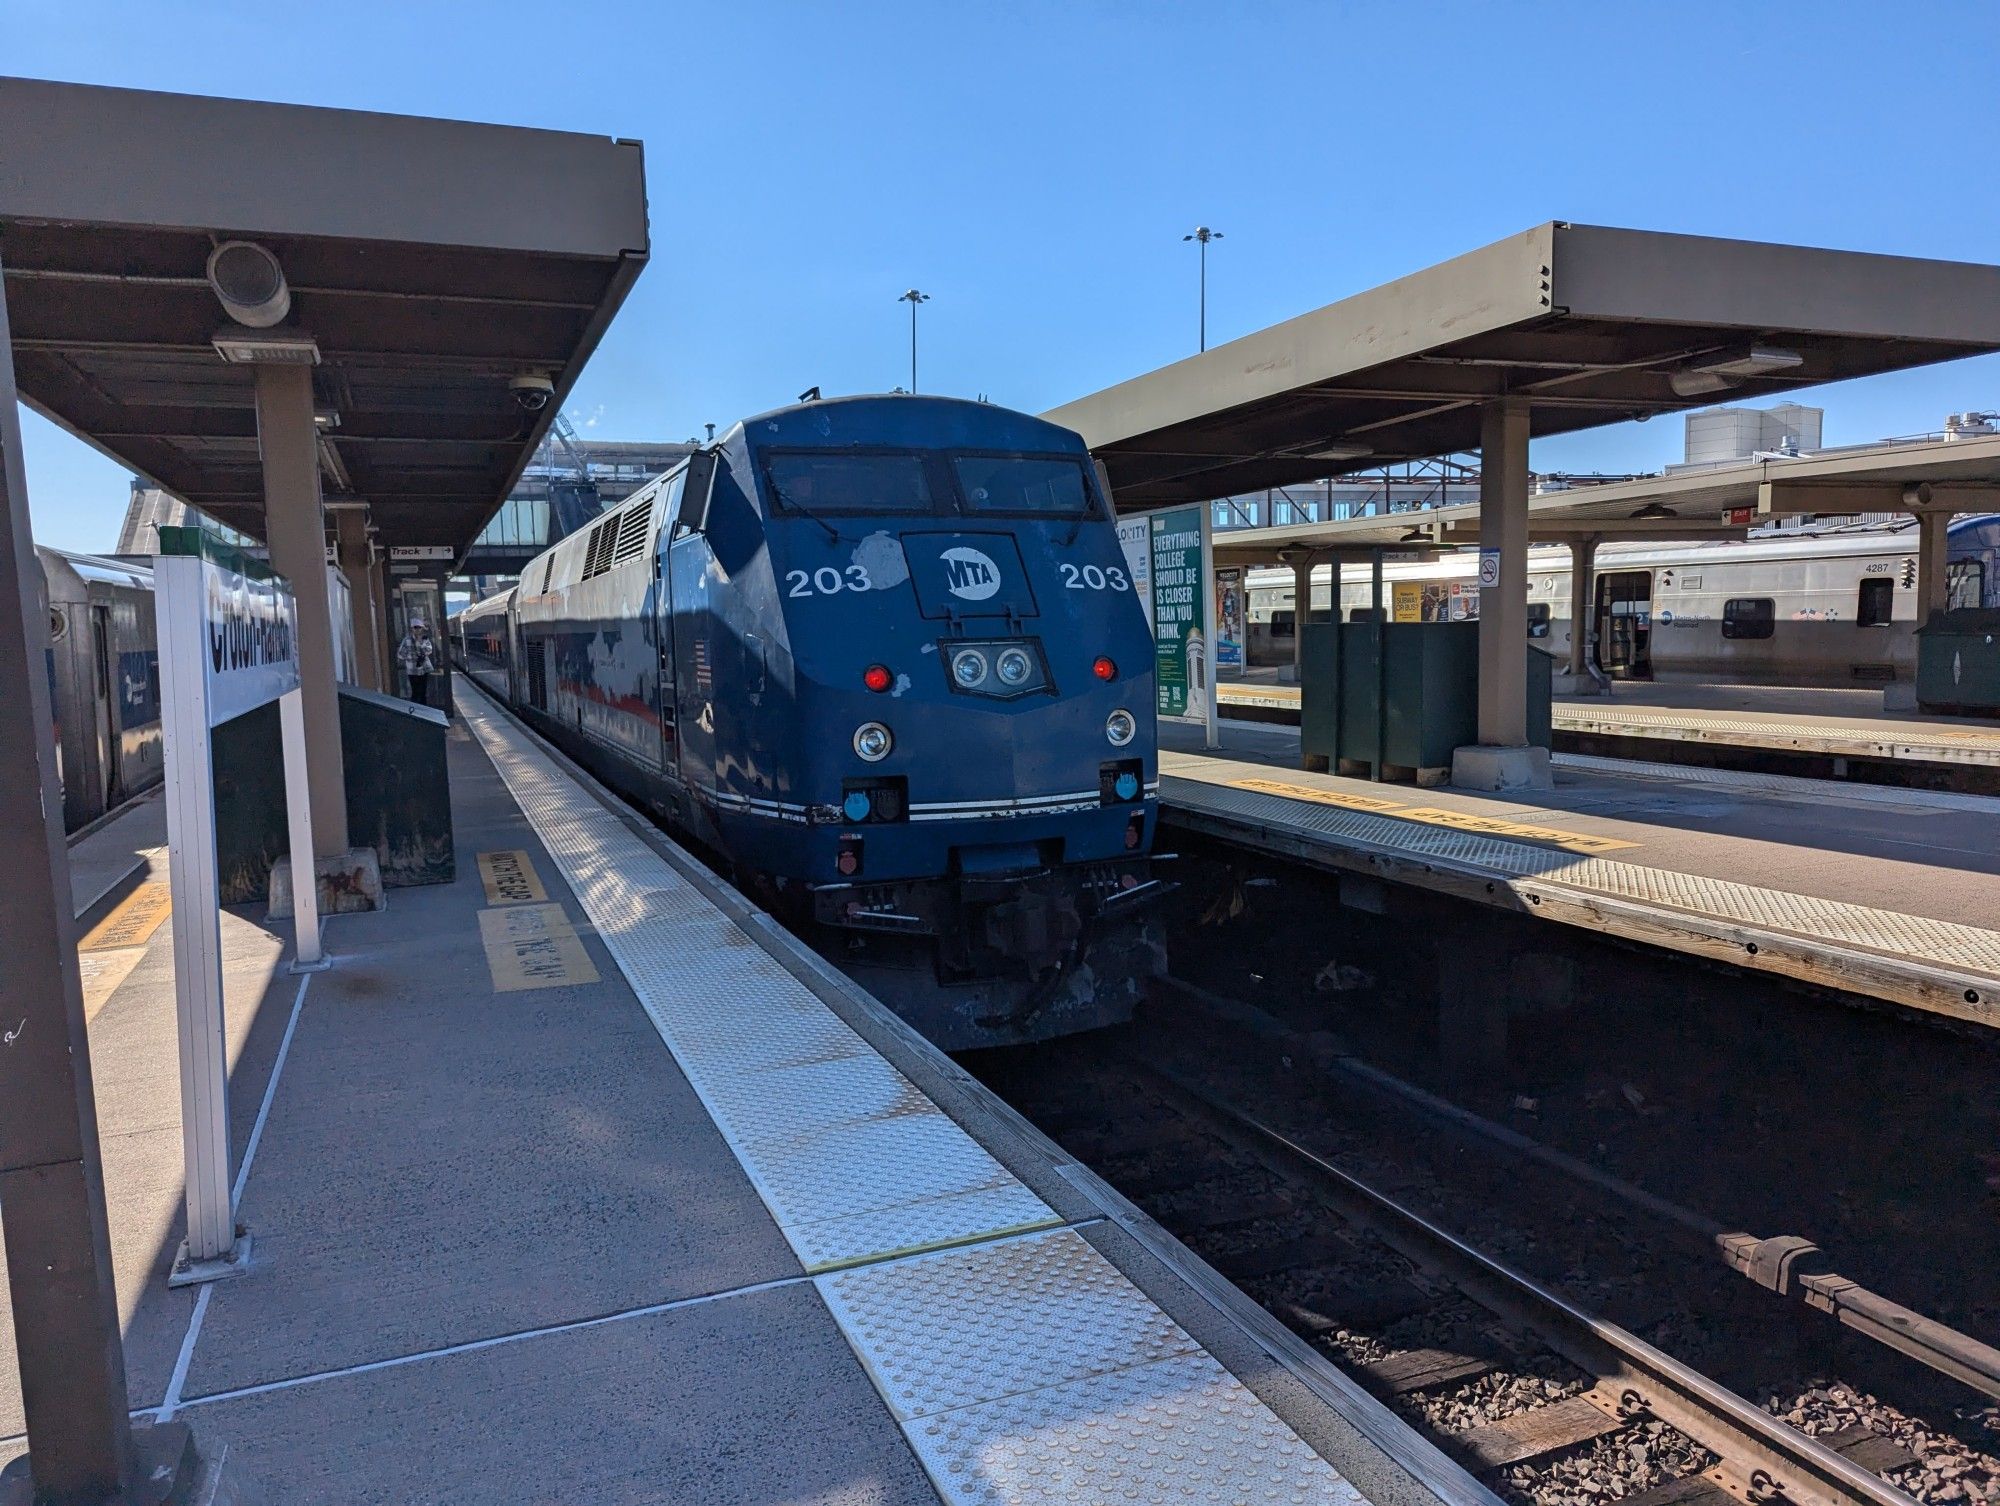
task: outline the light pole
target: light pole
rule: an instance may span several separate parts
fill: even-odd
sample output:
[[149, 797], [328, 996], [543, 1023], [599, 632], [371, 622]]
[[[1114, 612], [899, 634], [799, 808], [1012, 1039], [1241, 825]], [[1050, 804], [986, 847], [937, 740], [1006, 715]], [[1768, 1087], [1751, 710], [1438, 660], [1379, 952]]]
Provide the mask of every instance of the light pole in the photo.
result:
[[1212, 230], [1206, 226], [1200, 226], [1193, 232], [1183, 237], [1183, 242], [1194, 241], [1199, 243], [1200, 257], [1200, 350], [1205, 352], [1206, 344], [1205, 311], [1206, 307], [1206, 252], [1210, 241], [1223, 238], [1223, 232]]
[[910, 391], [913, 396], [917, 391], [917, 308], [922, 302], [930, 301], [930, 296], [913, 288], [904, 293], [897, 301], [910, 303], [911, 313], [911, 370]]

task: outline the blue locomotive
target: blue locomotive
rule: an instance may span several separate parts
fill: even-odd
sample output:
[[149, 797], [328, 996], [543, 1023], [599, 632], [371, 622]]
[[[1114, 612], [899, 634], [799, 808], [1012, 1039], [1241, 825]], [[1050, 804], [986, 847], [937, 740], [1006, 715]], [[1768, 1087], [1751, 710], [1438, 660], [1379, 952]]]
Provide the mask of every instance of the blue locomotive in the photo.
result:
[[1157, 805], [1152, 641], [1115, 535], [1107, 494], [1077, 434], [986, 403], [900, 395], [808, 401], [750, 419], [529, 564], [516, 588], [461, 612], [451, 635], [466, 670], [608, 782], [714, 852], [768, 907], [837, 941], [836, 960], [945, 1049], [1024, 1042], [1125, 1020], [1162, 956], [1148, 908], [1170, 888], [1149, 871]]

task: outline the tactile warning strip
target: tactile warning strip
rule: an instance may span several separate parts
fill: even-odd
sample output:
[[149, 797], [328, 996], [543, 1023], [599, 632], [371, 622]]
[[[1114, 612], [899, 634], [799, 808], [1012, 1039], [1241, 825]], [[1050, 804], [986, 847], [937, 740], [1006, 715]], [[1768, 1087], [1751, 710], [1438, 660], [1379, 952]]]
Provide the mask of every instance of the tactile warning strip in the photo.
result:
[[1256, 1501], [1362, 1505], [1357, 1491], [1074, 1231], [1058, 1230], [821, 1277], [817, 1284], [947, 1501], [972, 1503]]
[[813, 1271], [1059, 1223], [1057, 1216], [684, 877], [521, 736], [466, 692], [459, 709], [549, 852], [805, 1268]]
[[946, 1503], [970, 1506], [1079, 1506], [1083, 1503], [1221, 1501], [1366, 1506], [1358, 1491], [1081, 1236], [1071, 1229], [657, 854], [463, 687], [458, 705], [769, 1207]]
[[1215, 780], [1259, 777], [1268, 772], [1261, 766], [1207, 759], [1213, 777], [1166, 776], [1162, 781], [1162, 805], [1248, 818], [1321, 834], [1336, 842], [1455, 863], [1510, 880], [1528, 878], [1692, 913], [1726, 923], [1780, 931], [1813, 940], [2000, 978], [2000, 932], [1950, 922], [1603, 858], [1595, 858], [1234, 788]]

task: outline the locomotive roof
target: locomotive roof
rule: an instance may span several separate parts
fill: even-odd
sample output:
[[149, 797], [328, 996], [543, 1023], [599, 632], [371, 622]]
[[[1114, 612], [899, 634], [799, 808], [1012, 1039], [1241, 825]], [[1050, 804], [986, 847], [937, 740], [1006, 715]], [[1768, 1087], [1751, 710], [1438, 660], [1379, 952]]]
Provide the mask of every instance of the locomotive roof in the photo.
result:
[[863, 394], [793, 404], [747, 418], [724, 439], [726, 444], [740, 432], [748, 442], [759, 447], [878, 446], [917, 449], [1015, 450], [1086, 454], [1082, 439], [1074, 431], [1035, 416], [989, 403], [950, 397], [891, 394]]

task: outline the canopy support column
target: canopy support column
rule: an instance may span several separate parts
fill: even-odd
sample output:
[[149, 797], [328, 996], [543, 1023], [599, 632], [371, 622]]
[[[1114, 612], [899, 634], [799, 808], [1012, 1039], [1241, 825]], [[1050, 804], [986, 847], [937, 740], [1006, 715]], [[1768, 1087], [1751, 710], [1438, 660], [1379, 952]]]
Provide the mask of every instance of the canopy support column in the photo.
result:
[[1601, 539], [1595, 535], [1571, 539], [1570, 628], [1569, 653], [1566, 670], [1554, 677], [1554, 691], [1559, 694], [1588, 696], [1600, 693], [1601, 687], [1592, 672], [1592, 631], [1594, 620], [1594, 556]]
[[1926, 511], [1916, 514], [1919, 533], [1917, 564], [1917, 624], [1920, 628], [1934, 612], [1945, 610], [1948, 601], [1947, 562], [1948, 529], [1953, 517], [1950, 513]]
[[1502, 397], [1487, 403], [1481, 412], [1481, 469], [1480, 514], [1481, 582], [1478, 636], [1478, 745], [1455, 750], [1452, 783], [1468, 789], [1550, 788], [1548, 749], [1530, 746], [1527, 734], [1527, 644], [1526, 627], [1530, 406], [1524, 397]]
[[372, 561], [365, 506], [357, 504], [341, 508], [335, 513], [339, 562], [349, 582], [349, 598], [355, 649], [355, 671], [358, 684], [376, 692], [384, 689], [381, 672], [381, 636], [376, 615], [375, 595], [370, 578]]
[[257, 425], [264, 481], [266, 534], [273, 569], [288, 580], [297, 606], [298, 656], [305, 723], [311, 817], [316, 858], [336, 858], [348, 851], [348, 830], [325, 555], [326, 544], [310, 366], [260, 362], [255, 371]]
[[47, 665], [48, 611], [31, 535], [8, 318], [0, 297], [0, 709], [0, 859], [9, 878], [0, 887], [0, 935], [7, 937], [5, 965], [0, 970], [0, 1180], [8, 1285], [29, 1452], [0, 1472], [0, 1498], [127, 1502], [161, 1498], [145, 1484], [163, 1466], [170, 1481], [192, 1475], [192, 1440], [184, 1425], [133, 1430], [111, 1250], [89, 1045], [82, 999]]
[[1294, 639], [1293, 678], [1295, 683], [1302, 683], [1305, 630], [1310, 620], [1311, 607], [1312, 562], [1310, 554], [1293, 562], [1294, 588]]

